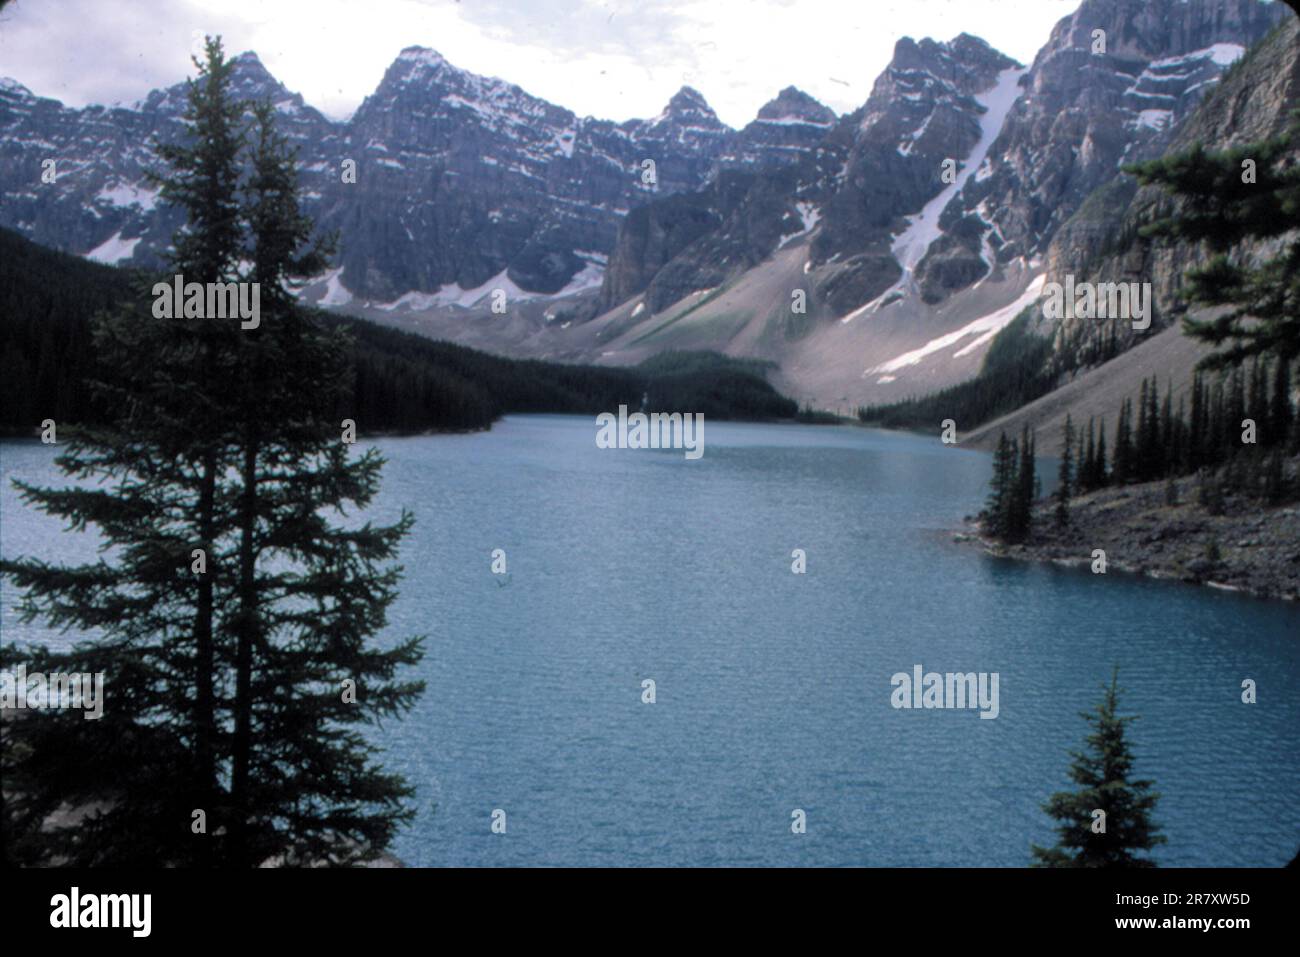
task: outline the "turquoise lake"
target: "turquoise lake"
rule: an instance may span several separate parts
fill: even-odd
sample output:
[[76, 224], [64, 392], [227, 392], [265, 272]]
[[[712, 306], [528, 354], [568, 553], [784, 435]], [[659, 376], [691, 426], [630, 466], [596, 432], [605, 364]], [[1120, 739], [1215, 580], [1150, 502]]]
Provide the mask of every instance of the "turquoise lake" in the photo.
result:
[[[1181, 584], [998, 560], [951, 538], [986, 495], [989, 456], [943, 446], [934, 438], [853, 428], [706, 423], [704, 457], [689, 462], [680, 450], [597, 449], [592, 417], [509, 417], [484, 434], [377, 439], [387, 459], [382, 492], [368, 517], [389, 521], [405, 506], [418, 520], [401, 553], [407, 576], [390, 618], [390, 635], [426, 634], [426, 693], [412, 713], [373, 731], [390, 765], [418, 788], [418, 815], [392, 850], [411, 865], [1027, 865], [1030, 842], [1052, 843], [1052, 824], [1039, 805], [1068, 784], [1068, 752], [1083, 745], [1088, 711], [1118, 664], [1139, 776], [1153, 778], [1161, 795], [1155, 816], [1169, 841], [1154, 854], [1163, 866], [1280, 866], [1300, 845], [1300, 608]], [[58, 481], [51, 448], [30, 442], [0, 442], [0, 554], [78, 560], [93, 554], [94, 542], [23, 506], [8, 479]], [[975, 709], [903, 710], [891, 706], [892, 674], [925, 671], [998, 673], [999, 716], [984, 721]], [[12, 588], [4, 587], [3, 640], [68, 640], [16, 620]], [[1258, 683], [1258, 704], [1242, 704], [1241, 683]], [[504, 549], [508, 575], [492, 574], [493, 550]], [[794, 549], [806, 552], [806, 574], [791, 572]], [[795, 809], [806, 814], [806, 834], [791, 833]], [[495, 809], [505, 811], [506, 834], [490, 829]], [[645, 680], [654, 681], [655, 703], [642, 703]]]

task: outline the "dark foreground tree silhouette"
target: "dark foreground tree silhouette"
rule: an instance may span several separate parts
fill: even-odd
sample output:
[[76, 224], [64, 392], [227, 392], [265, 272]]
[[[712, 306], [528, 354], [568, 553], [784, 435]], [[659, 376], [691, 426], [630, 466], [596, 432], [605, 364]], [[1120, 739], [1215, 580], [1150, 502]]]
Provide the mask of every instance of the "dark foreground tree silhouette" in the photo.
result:
[[[228, 94], [229, 67], [218, 41], [209, 41], [200, 79], [190, 87], [191, 141], [163, 151], [173, 171], [162, 179], [163, 198], [187, 212], [188, 228], [177, 235], [173, 268], [191, 282], [257, 281], [262, 291], [260, 325], [244, 330], [237, 318], [157, 317], [150, 308], [128, 305], [95, 321], [96, 346], [105, 366], [100, 389], [118, 414], [108, 425], [72, 434], [57, 462], [67, 475], [84, 481], [73, 490], [20, 485], [25, 499], [77, 529], [96, 528], [105, 544], [97, 561], [67, 567], [32, 558], [0, 563], [0, 571], [23, 590], [23, 616], [96, 637], [66, 650], [23, 652], [32, 671], [105, 673], [105, 715], [89, 722], [76, 711], [33, 712], [5, 725], [3, 742], [5, 857], [12, 863], [255, 865], [267, 861], [349, 864], [379, 854], [405, 818], [409, 787], [373, 762], [374, 749], [356, 726], [408, 710], [423, 684], [397, 680], [397, 673], [421, 657], [418, 638], [375, 647], [400, 574], [390, 562], [412, 519], [406, 514], [389, 527], [337, 518], [366, 508], [377, 490], [382, 460], [374, 451], [355, 456], [343, 442], [337, 409], [351, 388], [347, 340], [303, 313], [285, 287], [323, 264], [297, 203], [294, 161], [268, 107], [255, 110], [251, 150], [245, 154], [244, 110]], [[0, 657], [12, 665], [19, 650], [9, 645]]]
[[1155, 861], [1137, 855], [1167, 841], [1150, 817], [1159, 795], [1150, 790], [1153, 781], [1129, 779], [1134, 759], [1125, 736], [1125, 726], [1136, 718], [1118, 715], [1118, 666], [1108, 687], [1103, 686], [1104, 696], [1093, 713], [1081, 713], [1093, 728], [1087, 738], [1087, 752], [1072, 752], [1071, 778], [1081, 789], [1073, 792], [1057, 792], [1043, 807], [1047, 813], [1058, 821], [1058, 843], [1049, 849], [1033, 845], [1034, 867], [1155, 867]]

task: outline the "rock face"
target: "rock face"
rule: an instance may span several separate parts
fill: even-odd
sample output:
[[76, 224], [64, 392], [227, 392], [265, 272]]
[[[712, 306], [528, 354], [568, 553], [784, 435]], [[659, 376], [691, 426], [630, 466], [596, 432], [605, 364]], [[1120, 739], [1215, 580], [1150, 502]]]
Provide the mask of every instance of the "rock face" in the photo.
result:
[[[156, 190], [146, 181], [145, 172], [158, 166], [150, 142], [173, 142], [181, 132], [179, 119], [184, 109], [184, 84], [154, 92], [131, 107], [68, 109], [53, 100], [37, 97], [16, 81], [0, 79], [0, 221], [42, 244], [108, 261], [150, 261], [167, 246], [179, 219], [158, 203]], [[279, 112], [284, 132], [296, 143], [329, 153], [339, 141], [333, 124], [271, 78], [253, 53], [235, 59], [232, 83], [236, 96], [271, 100]]]
[[[251, 52], [233, 59], [233, 88], [238, 97], [271, 100], [298, 154], [306, 209], [323, 229], [340, 232], [341, 299], [350, 293], [387, 301], [406, 293], [474, 288], [490, 283], [546, 294], [562, 290], [580, 271], [588, 279], [613, 248], [621, 220], [629, 209], [663, 196], [703, 187], [724, 168], [776, 166], [798, 160], [834, 119], [834, 114], [797, 90], [785, 90], [739, 133], [721, 123], [700, 94], [687, 86], [674, 95], [658, 117], [621, 123], [578, 116], [512, 85], [457, 69], [432, 49], [404, 49], [353, 117], [344, 124], [330, 121], [276, 81]], [[177, 223], [144, 178], [157, 164], [150, 143], [175, 141], [182, 133], [185, 84], [155, 92], [131, 107], [71, 109], [33, 95], [14, 80], [0, 80], [0, 222], [44, 244], [111, 262], [158, 264]], [[54, 160], [55, 180], [42, 183], [43, 160]], [[355, 162], [355, 182], [344, 182], [345, 162]]]
[[[911, 295], [932, 307], [1018, 260], [1039, 261], [1060, 228], [1101, 188], [1117, 182], [1122, 164], [1160, 154], [1225, 70], [1290, 12], [1282, 5], [1243, 0], [1085, 0], [1077, 11], [1061, 20], [1027, 72], [977, 38], [963, 35], [948, 43], [902, 39], [864, 106], [827, 129], [825, 138], [776, 177], [758, 175], [765, 221], [782, 216], [797, 222], [799, 208], [813, 211], [819, 225], [810, 242], [809, 268], [815, 271], [817, 297], [842, 316], [872, 302], [877, 307]], [[728, 215], [704, 190], [693, 204], [711, 210], [716, 225], [708, 235], [690, 232], [666, 261], [662, 245], [653, 260], [633, 268], [621, 259], [639, 247], [635, 241], [617, 247], [601, 294], [606, 308], [646, 289], [656, 303], [663, 300], [656, 268], [715, 282], [773, 251], [772, 229], [751, 231], [749, 238], [769, 245], [738, 247]], [[630, 232], [659, 217], [651, 213], [623, 224]]]
[[[1058, 230], [1095, 190], [1116, 178], [1122, 164], [1159, 154], [1169, 143], [1174, 131], [1228, 66], [1290, 14], [1283, 5], [1242, 0], [1086, 0], [1075, 13], [1060, 21], [1026, 77], [1025, 92], [1011, 111], [986, 163], [962, 192], [957, 204], [945, 211], [945, 224], [973, 217], [984, 225], [958, 240], [970, 252], [986, 236], [993, 238], [998, 262], [1041, 256]], [[922, 282], [928, 281], [932, 262], [921, 263]]]
[[[1068, 275], [1096, 282], [1151, 282], [1154, 299], [1153, 328], [1173, 324], [1187, 307], [1178, 297], [1186, 271], [1204, 262], [1205, 251], [1186, 244], [1156, 243], [1139, 236], [1140, 227], [1171, 212], [1171, 200], [1160, 188], [1138, 188], [1134, 178], [1124, 175], [1097, 189], [1055, 235], [1047, 251], [1048, 276], [1062, 281]], [[1300, 104], [1300, 21], [1292, 16], [1282, 23], [1208, 94], [1193, 113], [1161, 144], [1166, 152], [1178, 154], [1198, 143], [1209, 151], [1228, 149], [1280, 134], [1291, 125], [1293, 112]], [[1058, 347], [1084, 352], [1109, 330], [1111, 324], [1069, 323], [1058, 326], [1043, 321], [1058, 338]], [[1121, 348], [1130, 344], [1137, 335], [1125, 322], [1113, 325]], [[1293, 159], [1300, 162], [1300, 150]]]
[[[838, 263], [818, 293], [846, 312], [892, 284], [901, 271], [890, 252], [891, 230], [943, 189], [943, 160], [967, 156], [981, 137], [981, 118], [987, 110], [975, 99], [1017, 64], [978, 39], [964, 34], [949, 43], [904, 38], [897, 43], [894, 56], [863, 108], [822, 129], [823, 137], [810, 149], [812, 128], [801, 122], [795, 161], [780, 169], [757, 173], [743, 197], [733, 189], [720, 191], [731, 203], [721, 202], [716, 185], [670, 207], [708, 210], [715, 224], [711, 233], [680, 232], [677, 248], [662, 245], [656, 252], [662, 261], [631, 268], [624, 260], [646, 244], [642, 236], [619, 242], [607, 273], [601, 303], [606, 308], [648, 288], [652, 306], [672, 301], [668, 296], [712, 284], [751, 266], [788, 240], [819, 226], [811, 244], [811, 265]], [[751, 133], [768, 113], [806, 117], [802, 94], [786, 90], [744, 132]], [[628, 218], [624, 231], [639, 231], [674, 214], [668, 209]], [[669, 282], [654, 275], [654, 269], [666, 270]], [[817, 124], [825, 122], [824, 114], [815, 114]]]
[[755, 119], [740, 131], [735, 144], [721, 160], [722, 166], [750, 168], [794, 163], [816, 150], [837, 120], [835, 113], [796, 87], [787, 87], [760, 109]]

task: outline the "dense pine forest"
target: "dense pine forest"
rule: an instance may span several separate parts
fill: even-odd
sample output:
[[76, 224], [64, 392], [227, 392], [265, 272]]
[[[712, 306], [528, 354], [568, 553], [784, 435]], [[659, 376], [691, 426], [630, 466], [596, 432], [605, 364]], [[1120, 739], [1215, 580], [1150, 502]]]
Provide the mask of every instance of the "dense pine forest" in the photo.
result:
[[[1070, 496], [1102, 488], [1167, 480], [1169, 504], [1176, 504], [1172, 480], [1180, 476], [1199, 475], [1198, 502], [1211, 514], [1222, 514], [1225, 494], [1239, 493], [1271, 507], [1300, 497], [1300, 477], [1292, 475], [1287, 459], [1300, 453], [1300, 413], [1293, 405], [1291, 363], [1283, 356], [1272, 362], [1264, 357], [1213, 377], [1203, 370], [1194, 376], [1189, 402], [1175, 403], [1167, 386], [1162, 399], [1157, 376], [1142, 380], [1139, 396], [1123, 400], [1108, 442], [1105, 421], [1089, 420], [1085, 429], [1077, 430], [1067, 416], [1058, 473], [1055, 520], [1058, 525], [1068, 525]], [[1033, 434], [1026, 428], [1018, 440], [1002, 434], [994, 456], [990, 495], [981, 519], [985, 533], [1004, 542], [1023, 542], [1029, 537], [1037, 491]]]
[[[764, 379], [767, 367], [710, 353], [677, 353], [656, 357], [637, 368], [611, 368], [503, 358], [347, 317], [317, 311], [320, 322], [349, 331], [352, 341], [353, 389], [335, 413], [356, 419], [359, 429], [368, 433], [481, 430], [506, 413], [557, 413], [590, 414], [616, 410], [620, 404], [669, 411], [700, 412], [713, 419], [764, 420], [794, 417], [797, 405], [776, 392]], [[140, 274], [87, 261], [37, 245], [10, 230], [0, 229], [0, 434], [31, 435], [43, 419], [91, 424], [105, 421], [107, 410], [97, 406], [91, 390], [95, 362], [89, 331], [92, 315], [124, 301], [144, 301], [151, 280]]]

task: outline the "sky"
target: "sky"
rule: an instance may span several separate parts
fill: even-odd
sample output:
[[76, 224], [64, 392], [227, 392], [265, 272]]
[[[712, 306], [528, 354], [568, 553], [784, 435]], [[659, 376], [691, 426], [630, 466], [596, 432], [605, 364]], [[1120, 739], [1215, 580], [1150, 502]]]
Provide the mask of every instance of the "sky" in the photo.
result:
[[272, 75], [330, 117], [344, 120], [376, 86], [401, 49], [413, 45], [432, 47], [457, 67], [506, 80], [579, 114], [618, 120], [656, 115], [683, 84], [698, 89], [725, 123], [740, 128], [782, 88], [793, 84], [842, 114], [863, 104], [901, 36], [947, 40], [968, 31], [1026, 65], [1047, 39], [1054, 24], [1077, 8], [1077, 0], [305, 0], [14, 0], [0, 14], [0, 75], [15, 79], [36, 93], [73, 105], [129, 103], [193, 74], [189, 58], [195, 39], [206, 33], [220, 34], [230, 55], [254, 49]]

